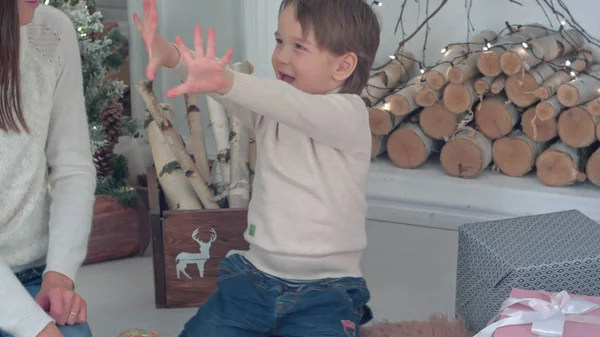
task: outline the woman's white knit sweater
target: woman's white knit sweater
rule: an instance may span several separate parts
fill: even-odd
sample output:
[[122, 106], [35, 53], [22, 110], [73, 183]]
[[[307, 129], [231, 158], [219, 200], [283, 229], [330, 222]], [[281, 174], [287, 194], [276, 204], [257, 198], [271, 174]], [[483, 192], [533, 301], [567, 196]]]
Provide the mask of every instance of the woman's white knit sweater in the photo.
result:
[[[30, 132], [8, 133], [0, 131], [0, 330], [18, 337], [34, 337], [52, 320], [38, 305], [16, 278], [15, 273], [36, 266], [47, 265], [46, 272], [53, 271], [64, 274], [73, 280], [85, 257], [93, 212], [95, 181], [95, 169], [92, 161], [83, 92], [81, 63], [76, 32], [72, 22], [62, 12], [50, 6], [39, 6], [32, 23], [21, 28], [21, 45], [20, 66], [23, 110]], [[52, 168], [48, 177], [48, 166]]]

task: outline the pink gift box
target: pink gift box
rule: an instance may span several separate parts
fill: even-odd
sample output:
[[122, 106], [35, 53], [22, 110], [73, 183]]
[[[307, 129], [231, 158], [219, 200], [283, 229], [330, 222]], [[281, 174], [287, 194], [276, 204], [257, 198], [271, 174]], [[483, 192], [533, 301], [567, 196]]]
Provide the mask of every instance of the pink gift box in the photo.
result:
[[[511, 319], [516, 319], [519, 314], [523, 312], [523, 317], [536, 317], [532, 315], [553, 315], [559, 307], [566, 310], [562, 335], [551, 335], [551, 336], [574, 337], [591, 337], [600, 336], [600, 308], [594, 309], [590, 309], [594, 304], [600, 306], [600, 297], [595, 297], [574, 295], [563, 292], [559, 294], [552, 294], [540, 291], [533, 291], [518, 289], [513, 289], [510, 294], [509, 301], [517, 301], [523, 299], [538, 299], [543, 301], [527, 301], [528, 305], [532, 305], [538, 309], [534, 310], [532, 307], [517, 303], [509, 306], [500, 313], [494, 324], [501, 324], [502, 321], [507, 322]], [[474, 337], [483, 337], [487, 336], [500, 337], [541, 337], [539, 334], [532, 332], [533, 323], [521, 324], [502, 326], [496, 329], [492, 334], [487, 334], [484, 330]], [[576, 307], [583, 308], [588, 308], [584, 314], [570, 314], [568, 310], [577, 310]], [[535, 319], [536, 322], [546, 323], [550, 320], [540, 319]], [[548, 305], [549, 302], [556, 306]], [[580, 300], [586, 300], [586, 303]], [[555, 321], [557, 317], [553, 317]], [[556, 324], [552, 327], [556, 328]], [[543, 334], [541, 336], [547, 336]]]

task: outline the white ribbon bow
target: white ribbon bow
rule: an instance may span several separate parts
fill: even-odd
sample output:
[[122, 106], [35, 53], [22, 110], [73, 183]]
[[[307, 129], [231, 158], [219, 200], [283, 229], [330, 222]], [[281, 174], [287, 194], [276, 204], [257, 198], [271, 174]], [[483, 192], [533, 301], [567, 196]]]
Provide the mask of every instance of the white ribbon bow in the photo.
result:
[[[500, 315], [508, 316], [489, 325], [473, 337], [493, 337], [494, 332], [499, 328], [514, 325], [532, 324], [532, 333], [539, 336], [550, 337], [559, 337], [563, 336], [565, 322], [568, 321], [600, 325], [600, 317], [582, 316], [585, 314], [596, 309], [600, 308], [600, 305], [581, 298], [572, 298], [567, 292], [563, 291], [555, 294], [550, 294], [550, 302], [535, 298], [516, 298], [510, 297], [504, 301], [500, 309], [500, 313], [491, 321], [495, 321]], [[532, 309], [534, 311], [526, 311], [508, 308], [516, 304], [520, 304]]]

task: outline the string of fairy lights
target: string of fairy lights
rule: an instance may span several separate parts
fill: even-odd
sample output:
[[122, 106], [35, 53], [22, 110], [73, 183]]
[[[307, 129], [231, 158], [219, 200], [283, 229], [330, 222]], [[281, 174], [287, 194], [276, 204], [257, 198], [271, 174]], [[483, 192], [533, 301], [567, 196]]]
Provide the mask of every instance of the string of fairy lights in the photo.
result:
[[[405, 68], [406, 73], [410, 73], [402, 61], [402, 59], [410, 60], [417, 64], [421, 77], [421, 82], [424, 82], [427, 72], [444, 63], [449, 63], [453, 66], [457, 60], [461, 61], [471, 55], [485, 52], [493, 48], [502, 48], [507, 50], [520, 45], [529, 51], [531, 55], [543, 63], [548, 64], [557, 71], [562, 70], [566, 71], [574, 78], [581, 74], [585, 74], [599, 81], [600, 79], [586, 70], [577, 71], [570, 66], [577, 60], [588, 61], [582, 59], [578, 56], [571, 60], [566, 60], [565, 64], [557, 64], [552, 61], [547, 61], [542, 56], [538, 56], [527, 41], [513, 43], [503, 42], [503, 37], [508, 34], [512, 34], [525, 27], [536, 27], [546, 29], [549, 34], [558, 34], [576, 51], [581, 50], [581, 46], [570, 35], [565, 33], [567, 29], [575, 31], [587, 42], [592, 45], [600, 48], [600, 40], [590, 35], [573, 17], [563, 0], [557, 0], [560, 10], [555, 7], [553, 0], [536, 0], [537, 4], [541, 7], [551, 27], [555, 26], [544, 6], [544, 3], [556, 18], [559, 24], [557, 29], [549, 28], [538, 25], [512, 25], [506, 22], [506, 27], [497, 34], [496, 38], [490, 41], [484, 39], [483, 47], [474, 50], [470, 50], [451, 60], [440, 61], [428, 67], [425, 61], [425, 54], [429, 31], [429, 21], [447, 4], [447, 0], [442, 0], [436, 10], [429, 14], [429, 0], [426, 0], [426, 19], [421, 22], [413, 33], [407, 36], [404, 29], [403, 18], [408, 0], [404, 0], [401, 6], [401, 12], [396, 25], [395, 34], [400, 27], [403, 38], [395, 53], [389, 56], [389, 61], [373, 70], [377, 71], [381, 70], [391, 62], [395, 60], [399, 61]], [[417, 34], [425, 26], [425, 36], [422, 51], [422, 60], [411, 58], [402, 52], [407, 42]], [[470, 33], [475, 30], [470, 20], [470, 13], [472, 6], [472, 0], [465, 0], [465, 7], [467, 11], [467, 40]], [[458, 45], [466, 46], [479, 45], [482, 43], [465, 42], [449, 43], [441, 51], [442, 55], [452, 47]], [[376, 86], [368, 83], [366, 93], [373, 98], [379, 99], [369, 93], [369, 88], [384, 90], [389, 89]], [[417, 85], [417, 83], [408, 83], [393, 90], [390, 94], [393, 94], [411, 85]], [[372, 1], [371, 6], [384, 7], [383, 1]], [[519, 1], [507, 0], [511, 3], [522, 6]]]

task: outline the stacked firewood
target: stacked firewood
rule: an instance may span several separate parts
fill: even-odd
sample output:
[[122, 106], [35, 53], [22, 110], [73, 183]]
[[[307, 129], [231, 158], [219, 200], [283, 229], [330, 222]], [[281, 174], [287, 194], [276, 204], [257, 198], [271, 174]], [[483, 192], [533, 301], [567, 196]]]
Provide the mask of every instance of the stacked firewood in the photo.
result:
[[[380, 98], [369, 112], [373, 142], [372, 157], [376, 157], [386, 152], [393, 163], [402, 168], [417, 168], [439, 151], [442, 169], [452, 177], [475, 178], [487, 169], [494, 169], [509, 176], [520, 177], [535, 169], [538, 179], [547, 186], [567, 186], [588, 180], [600, 187], [600, 65], [595, 64], [592, 52], [584, 49], [584, 37], [575, 29], [550, 30], [539, 24], [511, 27], [507, 34], [497, 34], [491, 31], [483, 31], [467, 43], [450, 45], [442, 50], [443, 56], [438, 64]], [[381, 71], [390, 73], [392, 66], [388, 65]]]
[[[184, 95], [190, 135], [186, 143], [173, 124], [174, 114], [172, 106], [160, 103], [152, 90], [152, 82], [141, 81], [136, 84], [136, 88], [144, 100], [148, 113], [145, 125], [158, 179], [169, 210], [192, 210], [230, 208], [247, 208], [249, 203], [256, 157], [256, 147], [251, 130], [243, 125], [238, 118], [229, 115], [224, 107], [208, 96], [206, 96], [210, 118], [210, 123], [215, 139], [217, 154], [216, 160], [209, 161], [205, 144], [204, 128], [201, 119], [201, 112], [198, 106], [197, 95]], [[233, 70], [249, 74], [253, 73], [253, 66], [248, 61], [232, 64]]]

